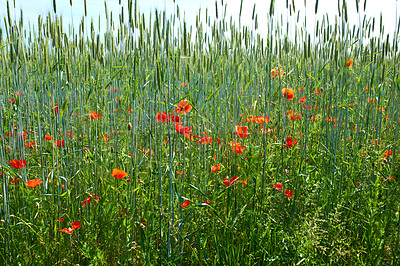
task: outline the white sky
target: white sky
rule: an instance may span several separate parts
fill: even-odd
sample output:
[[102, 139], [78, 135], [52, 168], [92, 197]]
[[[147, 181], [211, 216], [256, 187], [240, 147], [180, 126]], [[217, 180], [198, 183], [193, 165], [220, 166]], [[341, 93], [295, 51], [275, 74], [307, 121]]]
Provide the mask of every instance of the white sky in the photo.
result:
[[[380, 12], [383, 16], [384, 32], [393, 35], [395, 31], [395, 25], [399, 22], [400, 10], [396, 12], [396, 7], [400, 8], [399, 0], [367, 0], [365, 15], [369, 18], [376, 17], [375, 28], [377, 33], [379, 29]], [[288, 18], [288, 12], [286, 8], [286, 0], [275, 0], [275, 16], [283, 15], [284, 26], [288, 20], [291, 29], [292, 31], [296, 22], [297, 12], [299, 12], [300, 21], [298, 27], [304, 26], [304, 17], [307, 17], [307, 30], [310, 34], [314, 32], [316, 18], [314, 14], [315, 0], [294, 0], [296, 12], [296, 14]], [[24, 22], [26, 26], [28, 20], [35, 25], [37, 24], [37, 18], [39, 14], [45, 15], [49, 12], [53, 12], [52, 1], [53, 0], [10, 0], [11, 11], [11, 15], [14, 19], [18, 17], [22, 8], [24, 15]], [[258, 16], [259, 33], [264, 37], [267, 33], [267, 22], [270, 3], [270, 0], [243, 0], [243, 6], [241, 18], [242, 25], [248, 25], [251, 29], [254, 25], [252, 18], [253, 6], [256, 5], [256, 13]], [[215, 16], [215, 0], [176, 0], [176, 4], [179, 5], [181, 14], [185, 13], [186, 21], [190, 24], [194, 24], [196, 16], [200, 7], [202, 11], [201, 13], [204, 22], [206, 7], [212, 20]], [[63, 14], [64, 25], [68, 25], [73, 21], [76, 28], [79, 23], [84, 12], [84, 0], [72, 0], [73, 4], [71, 8], [69, 0], [56, 0], [57, 6], [57, 14]], [[174, 4], [173, 0], [138, 0], [138, 6], [141, 12], [144, 12], [146, 16], [156, 8], [163, 11], [165, 6], [168, 14], [174, 13]], [[330, 22], [333, 24], [338, 13], [337, 0], [319, 0], [317, 19], [322, 20], [323, 14], [328, 14]], [[87, 0], [88, 18], [93, 17], [96, 26], [100, 14], [102, 23], [101, 29], [105, 29], [104, 0]], [[360, 0], [360, 15], [356, 11], [356, 0], [347, 0], [348, 10], [348, 18], [350, 24], [358, 23], [359, 15], [363, 20], [364, 13], [363, 8], [364, 0]], [[241, 0], [223, 0], [224, 4], [228, 3], [227, 8], [227, 15], [228, 23], [231, 15], [238, 26], [238, 21], [240, 5]], [[107, 0], [108, 10], [113, 12], [113, 17], [117, 25], [119, 25], [118, 18], [121, 8], [119, 4], [119, 0]], [[3, 17], [7, 16], [6, 11], [6, 6], [7, 0], [0, 0], [0, 13], [1, 19], [0, 24], [4, 29], [4, 22]], [[121, 0], [125, 8], [125, 16], [127, 16], [127, 0]], [[219, 18], [221, 18], [221, 0], [217, 0], [219, 8]], [[291, 5], [292, 0], [288, 0], [289, 4]], [[13, 8], [14, 1], [16, 8]]]

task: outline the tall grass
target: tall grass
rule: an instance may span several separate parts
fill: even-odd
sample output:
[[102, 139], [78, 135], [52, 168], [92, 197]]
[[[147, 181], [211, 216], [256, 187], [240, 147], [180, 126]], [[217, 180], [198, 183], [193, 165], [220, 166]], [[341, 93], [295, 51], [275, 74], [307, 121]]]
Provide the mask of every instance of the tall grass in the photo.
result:
[[[119, 17], [106, 10], [107, 30], [97, 30], [87, 16], [87, 6], [79, 28], [69, 27], [69, 33], [64, 32], [63, 18], [57, 14], [56, 1], [52, 13], [35, 21], [24, 21], [22, 11], [19, 18], [12, 20], [9, 0], [0, 35], [0, 98], [1, 176], [2, 180], [0, 237], [0, 261], [7, 265], [22, 264], [216, 264], [232, 265], [239, 264], [398, 264], [399, 255], [399, 107], [400, 97], [398, 27], [392, 41], [384, 32], [382, 24], [361, 16], [364, 9], [358, 0], [359, 25], [348, 25], [346, 1], [339, 1], [337, 18], [334, 23], [325, 15], [318, 22], [314, 33], [308, 32], [305, 26], [296, 26], [294, 38], [288, 37], [293, 25], [274, 14], [274, 0], [270, 6], [267, 38], [262, 38], [259, 31], [257, 8], [253, 7], [253, 29], [226, 17], [226, 3], [215, 2], [216, 19], [200, 9], [194, 26], [187, 25], [177, 4], [173, 16], [158, 10], [151, 14], [140, 14], [137, 1], [128, 0], [128, 11], [122, 7]], [[185, 135], [178, 132], [176, 123], [156, 120], [163, 112], [178, 115], [181, 127], [191, 127], [192, 133]], [[193, 109], [181, 115], [175, 110], [184, 99]], [[70, 234], [59, 231], [75, 221], [82, 223]], [[112, 176], [114, 168], [125, 171], [129, 175], [119, 180]], [[249, 137], [241, 138], [236, 126], [248, 126]], [[283, 97], [282, 88], [292, 88], [295, 98]], [[247, 148], [240, 154], [230, 144], [232, 140]], [[26, 167], [12, 167], [12, 159], [27, 161]], [[288, 1], [287, 16], [296, 15], [296, 7]], [[37, 187], [28, 187], [26, 181], [35, 179], [42, 181]]]

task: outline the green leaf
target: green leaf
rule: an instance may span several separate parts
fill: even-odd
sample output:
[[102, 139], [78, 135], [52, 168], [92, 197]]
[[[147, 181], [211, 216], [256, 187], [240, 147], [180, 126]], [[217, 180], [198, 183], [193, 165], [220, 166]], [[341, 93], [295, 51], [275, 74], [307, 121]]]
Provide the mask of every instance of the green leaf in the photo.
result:
[[69, 104], [69, 100], [68, 102], [69, 97], [68, 96], [69, 96], [69, 92], [68, 91], [67, 96], [65, 100], [61, 109], [60, 114], [60, 119], [62, 119], [63, 115], [65, 112]]
[[230, 227], [231, 231], [232, 230], [236, 223], [238, 219], [243, 213], [245, 209], [247, 206], [247, 204], [245, 204], [240, 211], [236, 216], [233, 221], [233, 222]]

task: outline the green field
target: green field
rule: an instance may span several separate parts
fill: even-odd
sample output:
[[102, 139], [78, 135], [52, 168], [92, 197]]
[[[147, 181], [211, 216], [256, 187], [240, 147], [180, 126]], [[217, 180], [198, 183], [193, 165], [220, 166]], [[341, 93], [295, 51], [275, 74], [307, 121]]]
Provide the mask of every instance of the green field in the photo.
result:
[[[260, 37], [257, 15], [253, 15], [253, 27], [240, 26], [225, 15], [220, 0], [213, 9], [218, 8], [216, 19], [200, 20], [206, 10], [199, 11], [195, 26], [188, 26], [178, 8], [170, 18], [162, 10], [149, 14], [139, 13], [136, 1], [129, 0], [123, 15], [107, 14], [107, 30], [95, 28], [89, 17], [83, 17], [79, 28], [67, 27], [55, 10], [36, 21], [13, 20], [10, 15], [1, 18], [0, 45], [0, 175], [0, 265], [198, 265], [396, 265], [400, 263], [399, 222], [400, 180], [399, 133], [400, 117], [399, 36], [385, 34], [380, 23], [365, 16], [354, 26], [347, 23], [346, 1], [339, 1], [341, 14], [334, 23], [325, 16], [317, 22], [315, 34], [298, 25], [288, 25], [274, 16], [274, 0], [268, 13], [271, 22], [264, 26], [267, 37]], [[289, 38], [289, 28], [295, 29], [295, 37]]]

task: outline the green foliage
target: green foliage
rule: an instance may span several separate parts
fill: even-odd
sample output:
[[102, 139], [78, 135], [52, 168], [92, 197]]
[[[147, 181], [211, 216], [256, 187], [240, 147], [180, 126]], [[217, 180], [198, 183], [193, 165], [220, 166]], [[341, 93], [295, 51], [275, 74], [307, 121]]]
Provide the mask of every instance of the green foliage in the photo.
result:
[[[220, 9], [216, 23], [198, 22], [193, 32], [177, 14], [169, 18], [163, 13], [155, 12], [155, 18], [146, 21], [129, 0], [129, 20], [114, 31], [85, 33], [86, 18], [74, 34], [66, 35], [59, 16], [39, 17], [37, 31], [10, 20], [4, 20], [7, 37], [0, 40], [0, 98], [0, 154], [2, 186], [0, 216], [0, 260], [11, 265], [77, 264], [81, 265], [206, 264], [217, 265], [338, 264], [366, 265], [399, 264], [399, 182], [400, 178], [399, 135], [399, 67], [397, 46], [379, 32], [379, 38], [368, 35], [369, 42], [361, 41], [361, 32], [371, 32], [370, 22], [351, 29], [344, 20], [328, 26], [324, 18], [313, 41], [299, 29], [292, 41], [271, 17], [268, 38], [263, 40], [257, 31], [251, 31], [246, 25], [238, 29], [232, 21], [228, 32], [224, 8]], [[36, 179], [43, 182], [35, 187], [28, 187], [26, 181]], [[289, 95], [282, 92], [283, 87], [293, 89], [293, 100]], [[270, 12], [274, 11], [274, 1], [270, 1]], [[74, 222], [81, 222], [80, 228], [73, 228]], [[108, 29], [115, 28], [108, 19]]]

